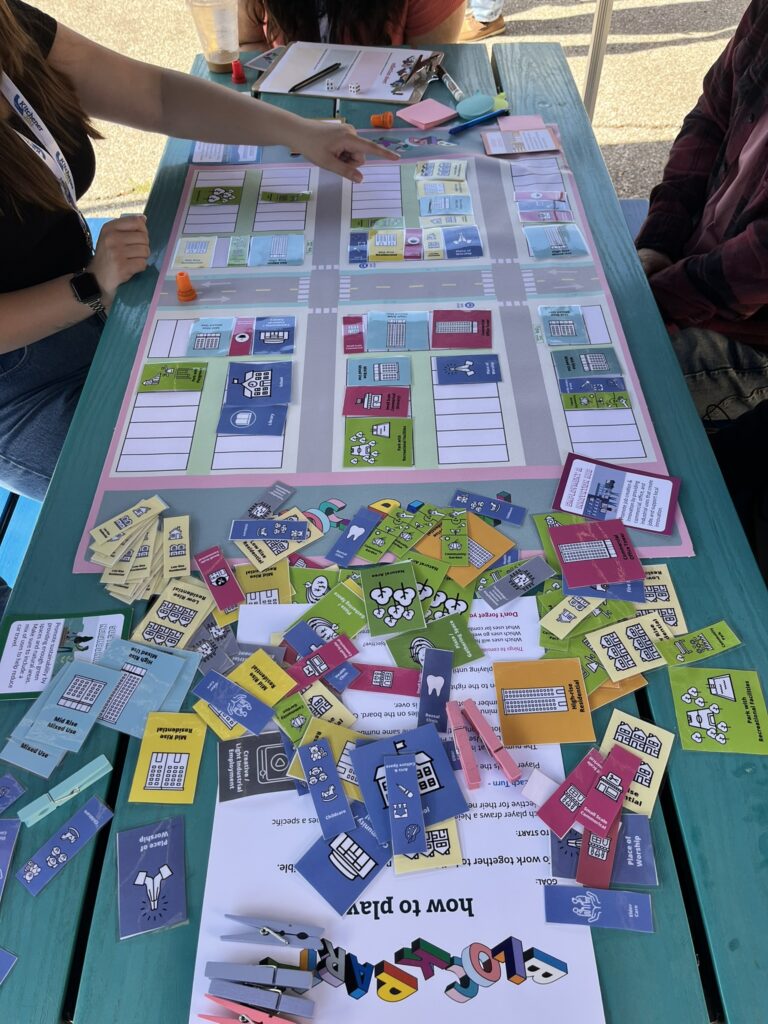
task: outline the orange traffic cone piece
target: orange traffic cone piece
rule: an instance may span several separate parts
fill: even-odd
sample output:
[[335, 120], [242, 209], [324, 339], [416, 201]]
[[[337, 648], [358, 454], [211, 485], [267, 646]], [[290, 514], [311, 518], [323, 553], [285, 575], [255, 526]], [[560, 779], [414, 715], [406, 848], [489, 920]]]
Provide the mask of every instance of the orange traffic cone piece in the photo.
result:
[[394, 121], [392, 112], [387, 111], [380, 114], [375, 114], [370, 116], [370, 124], [372, 128], [392, 129]]
[[179, 302], [189, 302], [197, 299], [197, 293], [192, 284], [188, 272], [177, 272], [176, 278], [177, 296]]

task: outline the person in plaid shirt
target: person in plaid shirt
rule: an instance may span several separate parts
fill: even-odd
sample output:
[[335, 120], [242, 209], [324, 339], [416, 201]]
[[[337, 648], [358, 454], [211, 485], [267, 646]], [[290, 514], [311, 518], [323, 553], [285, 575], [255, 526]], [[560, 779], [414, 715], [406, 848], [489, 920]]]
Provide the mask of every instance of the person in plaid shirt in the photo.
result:
[[665, 322], [700, 416], [713, 429], [750, 411], [768, 396], [768, 0], [752, 0], [729, 44], [704, 79], [702, 96], [686, 118], [673, 145], [661, 182], [651, 192], [649, 213], [636, 239], [637, 252]]

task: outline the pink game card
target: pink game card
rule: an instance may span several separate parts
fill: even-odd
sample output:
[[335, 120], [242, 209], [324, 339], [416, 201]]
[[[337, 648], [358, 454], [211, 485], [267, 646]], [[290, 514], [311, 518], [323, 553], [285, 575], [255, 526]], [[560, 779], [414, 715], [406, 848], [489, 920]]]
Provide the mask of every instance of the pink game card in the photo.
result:
[[295, 678], [302, 677], [309, 680], [313, 680], [334, 669], [358, 653], [358, 649], [346, 635], [340, 635], [295, 663], [291, 673]]
[[465, 310], [435, 310], [432, 315], [432, 324], [431, 345], [433, 349], [489, 349], [492, 344], [492, 320], [490, 310]]
[[623, 524], [619, 519], [608, 522], [591, 522], [551, 527], [549, 533], [568, 588], [577, 588], [639, 580], [645, 578], [645, 571]]
[[364, 332], [364, 324], [363, 317], [350, 315], [342, 317], [343, 341], [343, 346], [344, 354], [358, 354], [365, 351], [364, 342], [365, 337]]
[[224, 557], [221, 548], [216, 546], [194, 555], [194, 560], [219, 610], [227, 611], [245, 602], [245, 597], [232, 572], [228, 563]]
[[584, 830], [576, 873], [576, 881], [585, 886], [605, 889], [609, 888], [617, 849], [619, 832], [621, 825], [621, 818], [617, 817], [607, 836], [601, 836], [588, 830]]
[[229, 351], [229, 356], [246, 356], [251, 354], [255, 328], [255, 322], [254, 318], [236, 318], [234, 326]]
[[576, 816], [595, 780], [602, 771], [604, 760], [597, 750], [592, 748], [558, 787], [552, 796], [542, 804], [537, 813], [540, 818], [559, 838], [563, 838], [574, 823]]
[[343, 406], [343, 415], [347, 417], [363, 417], [385, 415], [391, 417], [405, 417], [409, 416], [410, 394], [410, 387], [383, 387], [351, 386], [346, 388]]
[[417, 698], [419, 694], [420, 678], [421, 673], [419, 669], [413, 669], [376, 665], [363, 664], [356, 662], [352, 662], [353, 667], [359, 670], [360, 674], [349, 686], [349, 690], [363, 690], [376, 693], [396, 694], [402, 696]]
[[617, 745], [611, 749], [606, 757], [601, 770], [586, 798], [577, 812], [576, 819], [588, 829], [603, 837], [607, 836], [620, 813], [626, 791], [642, 762], [641, 758], [624, 748]]

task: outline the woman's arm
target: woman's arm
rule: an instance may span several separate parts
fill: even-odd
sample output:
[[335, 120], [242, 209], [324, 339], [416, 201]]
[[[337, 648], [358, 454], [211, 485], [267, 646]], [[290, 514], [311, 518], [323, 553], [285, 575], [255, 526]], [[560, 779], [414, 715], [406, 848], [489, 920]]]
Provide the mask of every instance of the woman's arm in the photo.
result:
[[48, 59], [55, 67], [70, 76], [83, 107], [90, 116], [176, 137], [216, 143], [248, 145], [286, 145], [317, 165], [354, 181], [363, 179], [357, 168], [365, 162], [366, 156], [397, 160], [395, 154], [357, 135], [352, 126], [315, 122], [201, 79], [130, 59], [95, 43], [60, 24]]

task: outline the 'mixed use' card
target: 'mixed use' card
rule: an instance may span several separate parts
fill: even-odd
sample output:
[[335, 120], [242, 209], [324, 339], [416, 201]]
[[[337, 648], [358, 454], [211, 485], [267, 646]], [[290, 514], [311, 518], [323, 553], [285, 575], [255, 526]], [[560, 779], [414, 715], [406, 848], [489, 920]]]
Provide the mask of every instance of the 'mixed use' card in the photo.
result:
[[644, 569], [623, 524], [619, 521], [606, 522], [590, 522], [550, 528], [550, 535], [565, 581], [569, 587], [578, 588], [601, 584], [619, 583], [644, 578]]
[[184, 820], [180, 815], [119, 832], [116, 843], [118, 883], [118, 911], [120, 939], [177, 926], [187, 922]]
[[204, 745], [206, 728], [205, 724], [197, 715], [188, 713], [170, 714], [157, 712], [149, 715], [138, 757], [128, 802], [190, 804], [194, 801], [198, 773]]
[[768, 754], [768, 718], [765, 701], [757, 673], [749, 670], [720, 668], [702, 669], [682, 668], [670, 668], [670, 682], [682, 749], [729, 753]]
[[624, 621], [587, 634], [585, 638], [612, 680], [618, 682], [644, 671], [660, 667], [668, 663], [661, 651], [662, 643], [674, 638], [659, 616], [652, 614], [641, 618]]
[[505, 745], [514, 746], [538, 743], [594, 742], [595, 735], [580, 665], [577, 659], [553, 659], [537, 661], [495, 662], [493, 668], [502, 738]]
[[632, 931], [654, 932], [650, 894], [559, 885], [546, 887], [544, 891], [545, 903], [545, 916], [547, 923], [572, 924]]
[[641, 759], [641, 763], [624, 797], [623, 809], [650, 816], [655, 804], [674, 740], [674, 734], [653, 724], [615, 709], [605, 732], [599, 752], [605, 757], [616, 746], [621, 746]]

